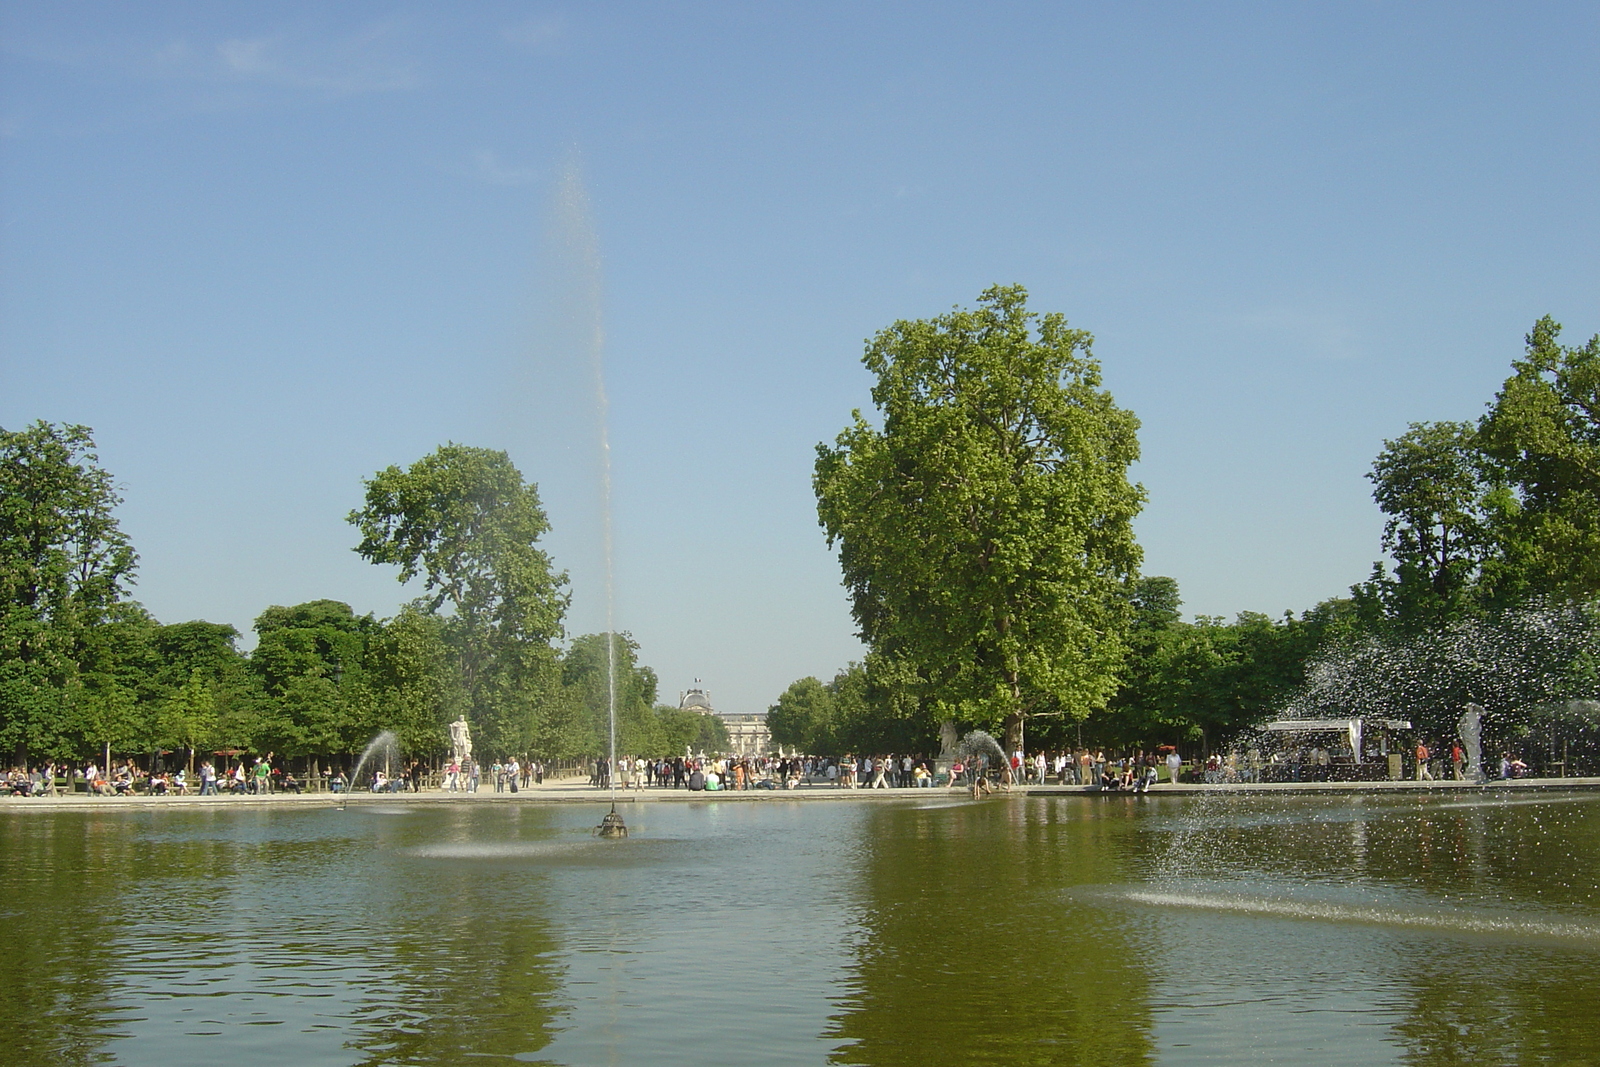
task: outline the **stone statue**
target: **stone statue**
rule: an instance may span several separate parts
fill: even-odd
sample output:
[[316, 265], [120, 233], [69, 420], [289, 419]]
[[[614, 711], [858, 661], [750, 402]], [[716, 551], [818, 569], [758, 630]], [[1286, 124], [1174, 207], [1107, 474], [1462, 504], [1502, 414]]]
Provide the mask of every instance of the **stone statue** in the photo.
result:
[[955, 721], [947, 720], [941, 724], [940, 731], [941, 750], [939, 756], [939, 760], [946, 761], [954, 757], [959, 737]]
[[470, 759], [472, 752], [472, 745], [469, 727], [467, 722], [463, 716], [450, 724], [450, 731], [452, 746], [452, 760], [460, 764], [464, 767]]

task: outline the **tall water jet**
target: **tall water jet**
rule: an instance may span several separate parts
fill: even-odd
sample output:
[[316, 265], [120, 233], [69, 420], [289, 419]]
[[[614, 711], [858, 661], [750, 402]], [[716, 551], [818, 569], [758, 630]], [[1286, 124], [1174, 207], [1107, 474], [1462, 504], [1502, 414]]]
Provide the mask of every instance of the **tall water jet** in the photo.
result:
[[564, 169], [557, 193], [557, 211], [560, 228], [579, 267], [580, 280], [577, 312], [585, 318], [584, 345], [593, 375], [600, 486], [600, 516], [606, 620], [608, 725], [607, 774], [612, 808], [595, 832], [603, 837], [627, 837], [627, 829], [616, 809], [616, 642], [611, 462], [608, 430], [609, 406], [604, 370], [604, 336], [601, 295], [601, 260], [587, 195], [576, 158], [571, 158]]
[[1481, 727], [1484, 709], [1477, 704], [1469, 703], [1458, 721], [1458, 733], [1464, 748], [1467, 761], [1466, 776], [1469, 781], [1481, 782], [1484, 778], [1481, 754]]

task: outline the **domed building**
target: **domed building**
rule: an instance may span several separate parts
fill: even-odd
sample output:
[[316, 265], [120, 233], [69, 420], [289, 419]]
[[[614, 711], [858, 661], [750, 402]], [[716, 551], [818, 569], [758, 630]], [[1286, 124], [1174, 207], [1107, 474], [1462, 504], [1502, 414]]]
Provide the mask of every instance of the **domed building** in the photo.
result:
[[680, 710], [690, 710], [702, 714], [715, 714], [709, 692], [703, 689], [696, 687], [680, 694]]
[[[765, 712], [754, 714], [722, 714], [721, 717], [726, 726], [729, 738], [729, 755], [748, 757], [767, 755], [772, 749], [771, 734], [765, 723]], [[698, 678], [696, 686], [680, 694], [680, 709], [708, 715], [719, 714], [714, 709], [709, 692], [700, 687]]]

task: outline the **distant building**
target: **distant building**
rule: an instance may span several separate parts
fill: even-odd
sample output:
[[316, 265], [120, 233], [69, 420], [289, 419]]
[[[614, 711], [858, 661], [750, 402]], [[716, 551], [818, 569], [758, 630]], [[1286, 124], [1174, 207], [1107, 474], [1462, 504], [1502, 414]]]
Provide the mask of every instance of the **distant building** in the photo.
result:
[[[765, 713], [750, 714], [721, 714], [729, 735], [729, 754], [741, 756], [759, 756], [768, 754], [772, 749], [771, 735], [765, 721]], [[708, 715], [718, 714], [714, 709], [709, 691], [700, 688], [698, 678], [695, 687], [680, 693], [680, 709]]]
[[727, 727], [731, 753], [740, 756], [763, 756], [772, 751], [771, 734], [766, 724], [764, 713], [753, 714], [723, 715]]

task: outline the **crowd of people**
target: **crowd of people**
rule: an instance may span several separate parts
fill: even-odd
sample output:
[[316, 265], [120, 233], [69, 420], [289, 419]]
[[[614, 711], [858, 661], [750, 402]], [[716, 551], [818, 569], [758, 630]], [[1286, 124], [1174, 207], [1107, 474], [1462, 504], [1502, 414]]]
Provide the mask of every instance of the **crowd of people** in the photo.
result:
[[[1026, 755], [1018, 751], [1007, 761], [985, 757], [965, 760], [957, 758], [947, 771], [939, 769], [933, 760], [921, 754], [761, 757], [618, 757], [616, 768], [617, 789], [667, 788], [697, 790], [789, 789], [817, 785], [843, 789], [973, 787], [979, 782], [1004, 785], [1051, 784], [1091, 786], [1109, 790], [1142, 790], [1157, 781], [1163, 768], [1174, 781], [1183, 763], [1179, 758], [1143, 751], [1109, 759], [1102, 749]], [[588, 785], [606, 790], [612, 786], [612, 768], [603, 756], [589, 763]]]
[[[824, 787], [843, 789], [912, 789], [938, 786], [982, 792], [995, 787], [1054, 784], [1112, 791], [1142, 791], [1159, 782], [1249, 783], [1267, 780], [1318, 781], [1327, 776], [1331, 757], [1327, 749], [1298, 747], [1264, 754], [1258, 749], [1213, 754], [1187, 765], [1173, 747], [1108, 756], [1103, 749], [1083, 749], [957, 758], [945, 769], [921, 754], [728, 757], [618, 757], [615, 769], [616, 789], [670, 788], [703, 791]], [[93, 761], [81, 767], [50, 762], [30, 768], [15, 767], [0, 778], [0, 796], [48, 796], [64, 791], [111, 797], [136, 795], [298, 794], [306, 787], [289, 769], [275, 765], [273, 752], [250, 758], [203, 759], [192, 774], [188, 768], [145, 770], [129, 759], [102, 769]], [[471, 759], [446, 762], [437, 784], [447, 792], [475, 793], [486, 776], [496, 793], [513, 792], [544, 784], [548, 768], [542, 760], [511, 757], [484, 768]], [[398, 774], [383, 766], [365, 777], [361, 787], [374, 792], [421, 792], [429, 775], [415, 759]], [[1417, 780], [1435, 780], [1434, 766], [1445, 763], [1420, 740], [1413, 755]], [[602, 756], [588, 763], [588, 786], [611, 789], [613, 768]], [[1527, 763], [1505, 751], [1496, 769], [1501, 780], [1528, 776]], [[1445, 754], [1451, 777], [1464, 779], [1464, 752], [1457, 742]], [[319, 784], [337, 794], [357, 786], [335, 768]]]

